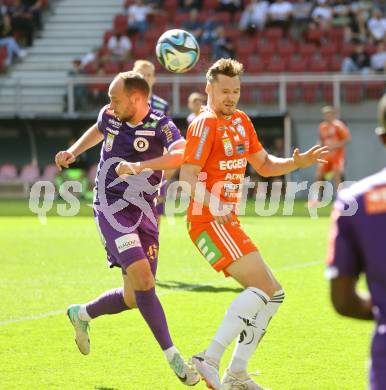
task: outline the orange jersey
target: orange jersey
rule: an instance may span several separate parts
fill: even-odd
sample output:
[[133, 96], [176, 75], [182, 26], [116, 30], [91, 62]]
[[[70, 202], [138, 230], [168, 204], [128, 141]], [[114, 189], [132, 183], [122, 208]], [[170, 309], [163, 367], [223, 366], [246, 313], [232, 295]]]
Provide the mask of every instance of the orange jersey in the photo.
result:
[[[199, 165], [202, 169], [200, 177], [206, 184], [206, 189], [218, 197], [224, 202], [237, 205], [241, 195], [241, 183], [244, 178], [248, 156], [263, 149], [250, 119], [244, 112], [238, 110], [228, 119], [218, 116], [206, 106], [190, 125], [187, 132], [184, 163]], [[191, 200], [188, 211], [188, 220], [192, 222], [212, 222], [213, 218], [207, 206], [195, 205]]]
[[[350, 133], [348, 127], [344, 123], [339, 120], [334, 120], [332, 123], [322, 122], [319, 127], [319, 137], [321, 142], [323, 146], [329, 146], [342, 141], [350, 139]], [[338, 159], [344, 158], [344, 148], [343, 146], [329, 152], [326, 156], [326, 160], [330, 161]]]

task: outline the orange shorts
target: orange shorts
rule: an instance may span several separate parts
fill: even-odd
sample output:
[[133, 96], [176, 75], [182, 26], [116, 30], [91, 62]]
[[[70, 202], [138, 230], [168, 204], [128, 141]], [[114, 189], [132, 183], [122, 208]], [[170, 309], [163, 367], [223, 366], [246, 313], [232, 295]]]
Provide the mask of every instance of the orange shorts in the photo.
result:
[[318, 171], [323, 174], [325, 174], [331, 172], [338, 172], [343, 173], [344, 167], [344, 158], [335, 158], [337, 159], [326, 160], [328, 161], [327, 163], [319, 164], [318, 167]]
[[225, 224], [219, 224], [215, 221], [209, 222], [192, 222], [188, 224], [189, 234], [191, 239], [201, 253], [217, 272], [223, 271], [226, 277], [230, 275], [225, 271], [227, 267], [241, 257], [252, 252], [257, 251], [256, 247], [246, 233], [242, 229], [238, 220], [234, 220]]

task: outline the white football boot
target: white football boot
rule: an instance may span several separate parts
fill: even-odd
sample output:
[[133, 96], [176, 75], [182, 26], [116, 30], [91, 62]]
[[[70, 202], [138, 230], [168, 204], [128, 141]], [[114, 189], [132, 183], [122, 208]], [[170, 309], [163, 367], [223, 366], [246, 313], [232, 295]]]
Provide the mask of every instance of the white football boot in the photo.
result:
[[241, 376], [237, 376], [233, 373], [232, 373], [227, 369], [222, 379], [221, 390], [266, 390], [255, 382], [246, 374], [242, 374]]
[[204, 352], [198, 354], [193, 356], [191, 359], [192, 364], [194, 365], [202, 379], [206, 382], [206, 386], [210, 389], [215, 390], [221, 390], [221, 385], [219, 375], [219, 368], [217, 364], [211, 359], [206, 356]]
[[84, 321], [79, 318], [79, 313], [80, 305], [70, 305], [67, 310], [67, 315], [70, 321], [74, 328], [75, 332], [75, 341], [79, 349], [82, 354], [86, 355], [90, 353], [90, 342], [88, 333], [89, 325], [88, 321]]

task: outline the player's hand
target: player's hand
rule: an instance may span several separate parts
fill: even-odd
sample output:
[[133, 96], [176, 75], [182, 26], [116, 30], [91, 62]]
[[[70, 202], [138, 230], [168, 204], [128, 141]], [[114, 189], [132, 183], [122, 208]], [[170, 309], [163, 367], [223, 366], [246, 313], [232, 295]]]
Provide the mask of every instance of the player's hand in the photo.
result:
[[73, 153], [66, 151], [61, 151], [57, 153], [55, 157], [55, 163], [59, 170], [60, 172], [62, 169], [62, 167], [66, 168], [70, 167], [68, 166], [73, 163], [76, 159], [75, 155]]
[[295, 165], [299, 168], [306, 168], [317, 163], [328, 163], [323, 157], [328, 153], [328, 147], [326, 146], [315, 145], [310, 149], [304, 153], [300, 153], [300, 150], [297, 148], [294, 150], [292, 158], [293, 158]]
[[135, 162], [135, 163], [125, 161], [121, 161], [116, 167], [115, 170], [118, 176], [133, 175], [139, 174], [142, 170], [139, 162]]
[[221, 224], [225, 224], [231, 221], [232, 219], [232, 212], [234, 209], [233, 205], [232, 205], [221, 203], [220, 208], [220, 210], [224, 210], [226, 212], [225, 215], [219, 216], [213, 215], [213, 217], [217, 223]]

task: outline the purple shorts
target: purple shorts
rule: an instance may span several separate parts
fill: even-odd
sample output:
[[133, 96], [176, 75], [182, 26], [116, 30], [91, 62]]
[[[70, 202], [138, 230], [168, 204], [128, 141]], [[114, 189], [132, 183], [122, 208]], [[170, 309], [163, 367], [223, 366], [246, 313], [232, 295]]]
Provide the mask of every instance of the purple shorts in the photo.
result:
[[[96, 225], [107, 254], [107, 260], [110, 267], [120, 267], [125, 275], [127, 267], [137, 261], [144, 259], [148, 259], [154, 277], [157, 269], [159, 241], [158, 240], [158, 227], [153, 224], [145, 215], [141, 215], [141, 211], [135, 207], [128, 207], [114, 214], [114, 218], [113, 223], [105, 217], [104, 213], [94, 207], [94, 214]], [[123, 232], [119, 227], [113, 226], [116, 222], [128, 230]], [[153, 214], [155, 210], [153, 206]]]
[[371, 351], [371, 365], [369, 377], [370, 387], [371, 390], [386, 390], [386, 324], [378, 324], [376, 328], [372, 342]]

